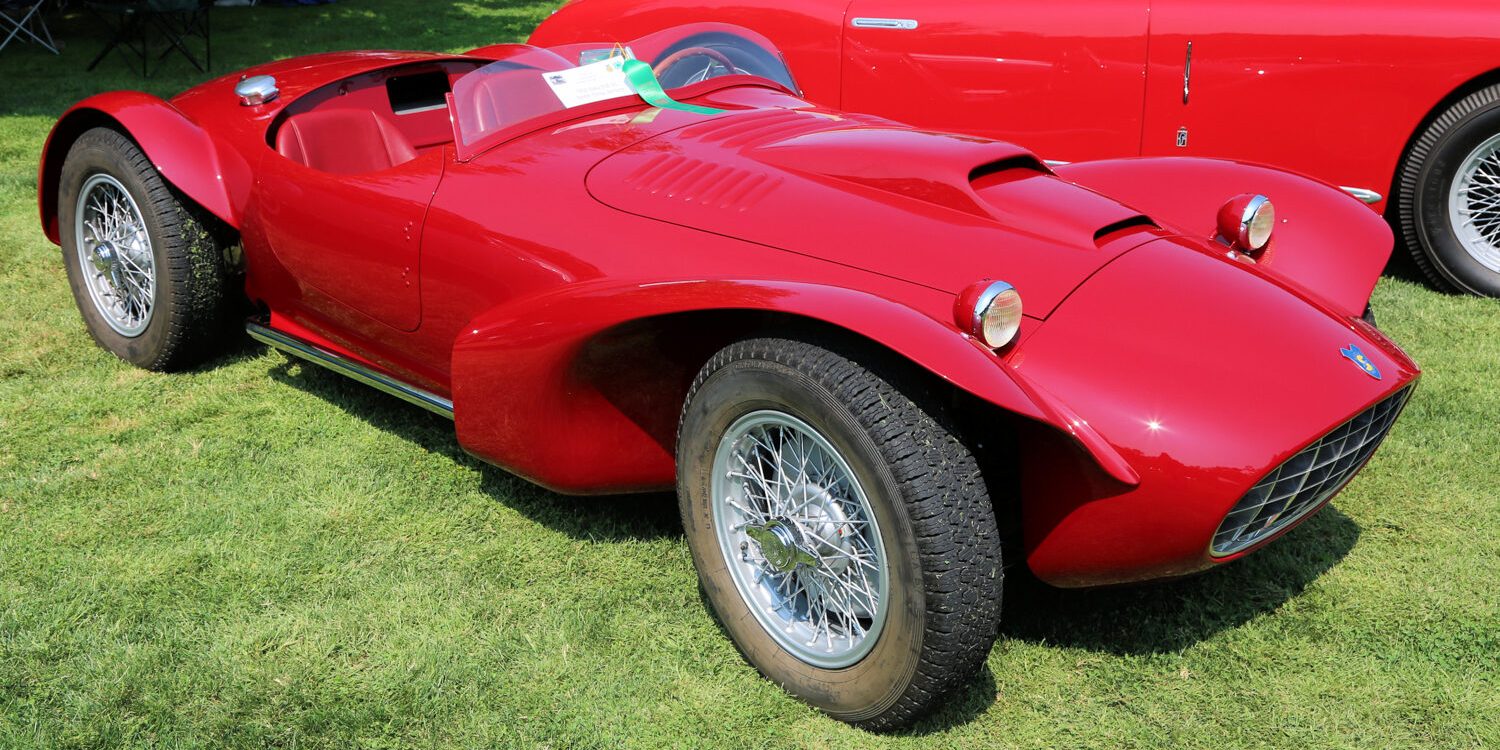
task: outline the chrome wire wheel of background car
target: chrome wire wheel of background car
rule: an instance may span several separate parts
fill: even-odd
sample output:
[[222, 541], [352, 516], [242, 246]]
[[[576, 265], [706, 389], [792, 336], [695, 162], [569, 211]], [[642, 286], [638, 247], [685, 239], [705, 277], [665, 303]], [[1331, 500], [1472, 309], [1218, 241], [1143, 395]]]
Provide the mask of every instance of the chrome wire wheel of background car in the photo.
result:
[[1427, 127], [1417, 135], [1404, 157], [1396, 181], [1393, 216], [1419, 269], [1435, 287], [1448, 291], [1500, 297], [1500, 83], [1474, 91], [1437, 114]]
[[1500, 273], [1500, 134], [1486, 140], [1473, 150], [1461, 164], [1453, 181], [1448, 200], [1449, 219], [1456, 237], [1464, 249], [1479, 263], [1490, 270]]
[[139, 336], [149, 324], [156, 301], [156, 270], [151, 240], [141, 211], [127, 189], [110, 174], [95, 174], [87, 179], [79, 193], [75, 213], [75, 234], [79, 267], [93, 302], [103, 319], [116, 333], [128, 338]]
[[868, 498], [843, 457], [824, 436], [802, 420], [776, 410], [760, 410], [738, 419], [722, 437], [714, 460], [712, 498], [720, 547], [737, 588], [755, 616], [777, 642], [802, 661], [827, 669], [846, 667], [865, 657], [884, 624], [889, 576], [878, 526]]

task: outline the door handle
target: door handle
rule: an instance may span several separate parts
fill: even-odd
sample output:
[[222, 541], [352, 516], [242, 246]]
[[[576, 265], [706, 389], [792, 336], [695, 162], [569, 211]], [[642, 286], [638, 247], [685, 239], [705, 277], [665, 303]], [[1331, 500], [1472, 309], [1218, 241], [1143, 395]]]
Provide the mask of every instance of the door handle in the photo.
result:
[[1182, 101], [1184, 105], [1188, 104], [1190, 92], [1190, 85], [1192, 66], [1192, 51], [1193, 45], [1192, 41], [1188, 41], [1186, 47], [1186, 52], [1183, 79], [1183, 88]]
[[878, 18], [858, 17], [851, 20], [851, 26], [858, 28], [892, 29], [901, 30], [913, 30], [918, 28], [919, 24], [917, 20], [912, 19]]

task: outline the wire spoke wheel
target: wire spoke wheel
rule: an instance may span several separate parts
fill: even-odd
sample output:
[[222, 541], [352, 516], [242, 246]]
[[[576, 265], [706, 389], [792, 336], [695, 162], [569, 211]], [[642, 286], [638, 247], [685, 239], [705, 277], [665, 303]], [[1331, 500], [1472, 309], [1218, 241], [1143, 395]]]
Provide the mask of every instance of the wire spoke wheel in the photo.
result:
[[116, 178], [107, 174], [95, 174], [87, 179], [79, 193], [75, 214], [75, 231], [79, 269], [93, 303], [105, 322], [119, 335], [129, 338], [138, 337], [150, 323], [156, 302], [157, 276], [152, 244], [143, 215], [132, 196]]
[[871, 649], [884, 623], [889, 577], [878, 526], [867, 496], [845, 460], [823, 435], [806, 423], [781, 411], [761, 410], [738, 419], [721, 438], [714, 460], [712, 497], [720, 547], [740, 595], [773, 638], [798, 659], [821, 668], [840, 668], [857, 662]]
[[925, 389], [928, 383], [884, 354], [848, 342], [758, 336], [734, 342], [716, 352], [701, 368], [685, 399], [677, 446], [678, 492], [684, 527], [704, 596], [744, 657], [772, 682], [834, 717], [872, 730], [903, 727], [930, 711], [981, 667], [998, 633], [1003, 569], [994, 508], [978, 461], [951, 425], [946, 405]]
[[1486, 140], [1473, 150], [1462, 163], [1452, 184], [1448, 203], [1449, 217], [1454, 233], [1465, 250], [1480, 264], [1493, 271], [1500, 272], [1500, 134]]

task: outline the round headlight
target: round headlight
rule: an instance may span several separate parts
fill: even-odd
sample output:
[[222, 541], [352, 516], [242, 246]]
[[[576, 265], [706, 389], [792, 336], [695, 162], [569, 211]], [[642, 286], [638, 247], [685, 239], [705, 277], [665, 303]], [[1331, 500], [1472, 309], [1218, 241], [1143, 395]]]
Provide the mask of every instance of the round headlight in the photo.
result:
[[1234, 247], [1246, 252], [1254, 252], [1264, 249], [1269, 242], [1275, 227], [1276, 214], [1273, 204], [1263, 195], [1244, 194], [1231, 199], [1220, 209], [1218, 217], [1218, 230], [1221, 237]]
[[1019, 332], [1022, 316], [1022, 301], [1020, 295], [1010, 284], [999, 281], [985, 281], [973, 286], [960, 296], [956, 311], [960, 327], [981, 340], [989, 347], [998, 349], [1011, 343]]

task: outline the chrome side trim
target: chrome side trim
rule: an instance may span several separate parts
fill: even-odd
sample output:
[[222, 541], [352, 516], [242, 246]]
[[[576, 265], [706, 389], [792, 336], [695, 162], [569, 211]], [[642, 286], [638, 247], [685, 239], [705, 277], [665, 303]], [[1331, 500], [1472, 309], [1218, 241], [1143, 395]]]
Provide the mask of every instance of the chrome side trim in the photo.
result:
[[918, 20], [910, 19], [878, 18], [858, 17], [851, 20], [851, 26], [858, 28], [875, 28], [884, 29], [915, 30], [919, 25]]
[[1064, 166], [1070, 164], [1071, 162], [1059, 160], [1054, 160], [1048, 159], [1043, 162], [1048, 166]]
[[397, 380], [322, 347], [254, 322], [246, 322], [246, 331], [255, 340], [338, 373], [450, 419], [454, 417], [452, 401], [427, 391]]
[[1379, 193], [1368, 189], [1346, 186], [1340, 186], [1340, 189], [1366, 204], [1372, 204], [1380, 202], [1384, 197]]

